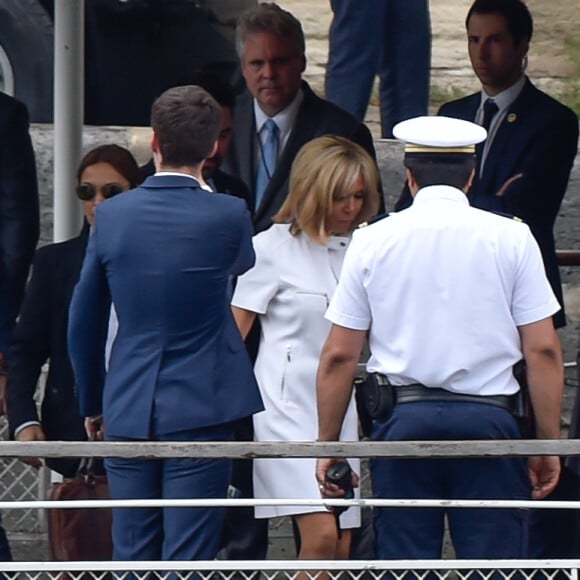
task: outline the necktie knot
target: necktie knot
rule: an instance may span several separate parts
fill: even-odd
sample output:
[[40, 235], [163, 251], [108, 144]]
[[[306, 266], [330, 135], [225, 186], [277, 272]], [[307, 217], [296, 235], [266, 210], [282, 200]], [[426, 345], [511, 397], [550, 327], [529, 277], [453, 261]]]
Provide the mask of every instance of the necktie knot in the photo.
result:
[[268, 139], [272, 136], [277, 136], [279, 128], [273, 119], [267, 119], [267, 120], [264, 125], [267, 133], [267, 139]]
[[493, 119], [496, 113], [500, 110], [494, 100], [488, 99], [484, 102], [483, 111], [484, 112], [483, 119], [483, 123], [482, 125], [488, 132], [491, 125]]

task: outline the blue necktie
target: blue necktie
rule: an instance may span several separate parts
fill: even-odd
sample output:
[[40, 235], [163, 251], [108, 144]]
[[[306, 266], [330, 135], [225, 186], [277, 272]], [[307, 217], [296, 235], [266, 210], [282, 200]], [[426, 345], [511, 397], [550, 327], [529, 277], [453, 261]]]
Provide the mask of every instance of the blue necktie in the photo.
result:
[[274, 172], [276, 165], [278, 150], [278, 138], [279, 128], [272, 119], [268, 119], [264, 124], [263, 128], [266, 132], [266, 139], [261, 150], [262, 156], [258, 168], [255, 187], [255, 209], [258, 208], [261, 202], [266, 188]]

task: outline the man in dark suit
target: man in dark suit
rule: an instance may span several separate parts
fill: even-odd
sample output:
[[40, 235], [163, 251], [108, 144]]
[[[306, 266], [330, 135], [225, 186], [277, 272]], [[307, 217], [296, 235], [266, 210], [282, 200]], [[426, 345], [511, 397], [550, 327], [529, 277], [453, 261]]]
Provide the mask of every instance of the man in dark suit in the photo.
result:
[[[6, 414], [5, 397], [8, 345], [24, 292], [24, 288], [30, 265], [39, 235], [39, 206], [34, 153], [28, 130], [28, 113], [24, 104], [0, 91], [0, 414]], [[11, 554], [4, 530], [0, 525], [0, 561], [11, 561]]]
[[[532, 16], [522, 0], [475, 0], [467, 15], [466, 22], [470, 60], [473, 68], [482, 85], [482, 90], [476, 94], [442, 105], [439, 114], [476, 122], [487, 127], [489, 135], [484, 145], [478, 148], [476, 176], [469, 195], [472, 206], [483, 209], [507, 213], [518, 217], [528, 224], [540, 247], [548, 278], [562, 308], [553, 318], [557, 328], [565, 325], [561, 282], [556, 258], [553, 228], [566, 188], [577, 149], [578, 135], [578, 118], [572, 111], [535, 87], [524, 73], [533, 27]], [[403, 195], [395, 209], [402, 209], [411, 203], [410, 196]]]
[[[256, 233], [271, 226], [271, 218], [279, 209], [288, 193], [288, 181], [291, 164], [302, 145], [316, 137], [326, 134], [341, 135], [361, 145], [375, 158], [373, 141], [369, 130], [352, 116], [332, 103], [318, 97], [301, 77], [306, 65], [304, 34], [300, 22], [291, 14], [272, 3], [260, 3], [240, 16], [237, 27], [237, 45], [243, 74], [249, 91], [240, 96], [236, 105], [232, 142], [223, 166], [225, 171], [242, 179], [253, 194], [250, 205]], [[275, 123], [275, 160], [268, 164], [268, 124]]]
[[[28, 130], [28, 114], [25, 105], [0, 91], [0, 366], [5, 372], [5, 358], [10, 337], [24, 293], [24, 288], [39, 234], [39, 204], [34, 153]], [[4, 390], [0, 388], [0, 412], [5, 414], [4, 399]]]
[[[237, 178], [224, 172], [220, 168], [228, 151], [232, 136], [235, 101], [235, 93], [230, 85], [213, 74], [208, 72], [196, 72], [189, 80], [189, 84], [200, 86], [205, 90], [218, 102], [222, 110], [222, 115], [216, 150], [212, 156], [205, 160], [202, 171], [203, 179], [212, 190], [242, 198], [249, 204], [250, 200], [250, 193], [244, 182]], [[156, 171], [152, 159], [140, 169], [142, 181]]]
[[[99, 430], [101, 412], [108, 441], [187, 441], [232, 440], [233, 422], [263, 409], [251, 365], [229, 308], [229, 280], [252, 267], [255, 259], [251, 241], [251, 220], [244, 202], [232, 196], [209, 193], [200, 187], [203, 161], [212, 155], [219, 132], [221, 111], [214, 99], [200, 87], [187, 86], [170, 88], [155, 101], [152, 110], [152, 147], [157, 173], [134, 190], [121, 194], [97, 208], [94, 228], [71, 305], [69, 325], [69, 350], [77, 384], [80, 408], [89, 434]], [[118, 509], [113, 512], [113, 557], [117, 560], [186, 560], [213, 559], [217, 553], [224, 510], [207, 508]], [[107, 459], [106, 466], [112, 498], [224, 498], [230, 481], [231, 461], [200, 459], [154, 461]], [[105, 380], [103, 358], [111, 299], [118, 315], [119, 324]]]
[[[256, 234], [268, 228], [288, 194], [290, 168], [297, 153], [304, 144], [318, 136], [332, 134], [348, 138], [364, 147], [372, 157], [376, 157], [372, 137], [367, 127], [341, 108], [317, 96], [301, 76], [306, 67], [305, 40], [301, 24], [293, 15], [273, 3], [259, 3], [240, 16], [237, 25], [237, 48], [243, 74], [248, 90], [239, 97], [236, 103], [232, 139], [223, 167], [226, 172], [243, 180], [251, 193], [249, 205]], [[229, 559], [265, 559], [268, 545], [267, 520], [254, 520], [252, 508], [241, 508], [236, 511], [235, 525], [227, 525], [224, 531], [225, 545], [220, 556]], [[253, 497], [252, 462], [248, 460], [235, 463], [235, 486], [242, 497]], [[248, 350], [255, 359], [259, 335], [259, 325], [255, 323], [246, 342]], [[237, 440], [251, 440], [253, 436], [253, 425], [238, 426]], [[385, 207], [381, 199], [381, 211]]]

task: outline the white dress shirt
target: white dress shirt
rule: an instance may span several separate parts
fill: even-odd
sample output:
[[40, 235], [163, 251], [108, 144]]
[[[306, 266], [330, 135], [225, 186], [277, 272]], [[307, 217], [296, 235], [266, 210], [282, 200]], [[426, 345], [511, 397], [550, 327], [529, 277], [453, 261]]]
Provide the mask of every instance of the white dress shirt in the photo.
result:
[[355, 232], [344, 262], [340, 282], [326, 315], [331, 322], [347, 328], [370, 331], [369, 342], [372, 355], [367, 366], [368, 371], [384, 373], [396, 385], [416, 383], [471, 395], [508, 395], [517, 392], [518, 386], [512, 374], [512, 366], [522, 358], [521, 344], [517, 327], [551, 317], [560, 307], [547, 281], [539, 249], [526, 224], [470, 207], [464, 192], [448, 186], [433, 186], [419, 190], [411, 207]]

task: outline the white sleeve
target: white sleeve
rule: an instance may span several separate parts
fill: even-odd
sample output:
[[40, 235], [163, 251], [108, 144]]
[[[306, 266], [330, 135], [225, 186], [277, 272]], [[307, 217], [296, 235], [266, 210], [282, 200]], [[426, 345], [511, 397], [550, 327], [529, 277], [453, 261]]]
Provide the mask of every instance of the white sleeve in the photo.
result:
[[527, 229], [517, 267], [515, 283], [512, 298], [512, 315], [517, 327], [542, 320], [551, 316], [559, 310], [560, 306], [551, 288], [546, 276], [543, 262], [538, 245], [528, 228]]
[[276, 246], [272, 247], [268, 240], [267, 231], [253, 237], [253, 244], [256, 256], [255, 266], [239, 277], [238, 276], [231, 305], [259, 314], [265, 314], [269, 303], [276, 294], [279, 287], [279, 273], [276, 261], [282, 258], [276, 255]]
[[331, 323], [354, 330], [369, 330], [371, 323], [371, 311], [366, 290], [364, 284], [367, 269], [362, 261], [365, 253], [359, 236], [355, 235], [346, 253], [338, 285], [325, 316]]

